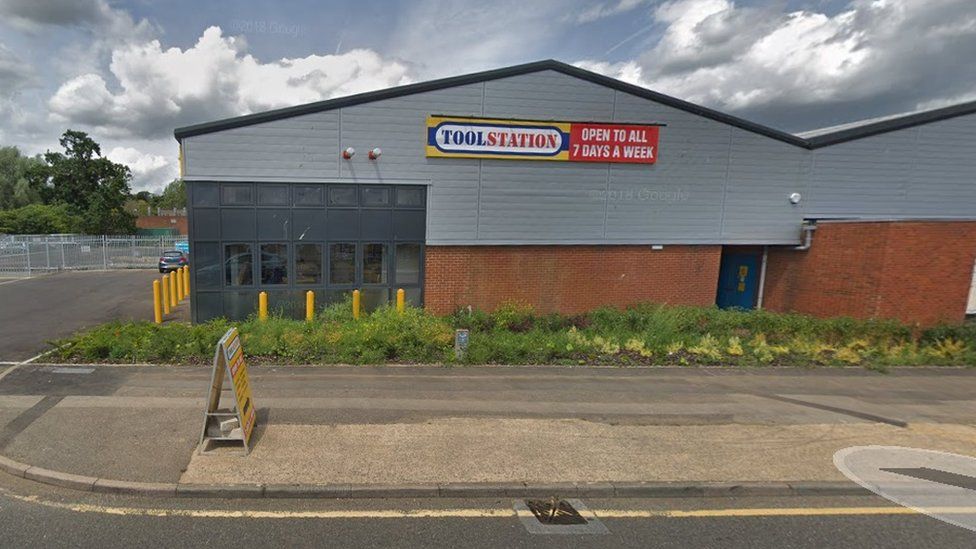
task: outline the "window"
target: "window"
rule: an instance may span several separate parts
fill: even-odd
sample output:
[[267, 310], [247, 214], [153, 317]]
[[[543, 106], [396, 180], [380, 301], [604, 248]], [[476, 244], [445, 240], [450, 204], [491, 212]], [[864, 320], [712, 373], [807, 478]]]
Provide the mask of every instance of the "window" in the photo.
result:
[[251, 244], [230, 244], [225, 246], [225, 282], [227, 286], [250, 286], [253, 282], [253, 261]]
[[420, 280], [420, 244], [416, 243], [398, 243], [396, 246], [396, 272], [395, 276], [396, 284], [400, 285], [409, 284], [419, 284]]
[[329, 267], [330, 271], [329, 280], [331, 284], [355, 284], [355, 257], [356, 245], [352, 243], [336, 243], [330, 245]]
[[409, 187], [405, 188], [397, 188], [396, 195], [396, 206], [401, 207], [421, 208], [425, 205], [423, 188]]
[[296, 274], [296, 283], [301, 285], [320, 284], [322, 280], [322, 247], [318, 244], [297, 244], [295, 248]]
[[300, 185], [294, 187], [294, 205], [321, 205], [323, 202], [324, 186], [320, 185]]
[[288, 205], [288, 186], [284, 185], [267, 185], [259, 184], [257, 188], [258, 205]]
[[387, 245], [378, 243], [368, 243], [363, 245], [362, 271], [364, 284], [383, 284], [387, 283]]
[[261, 254], [261, 283], [265, 285], [288, 284], [288, 257], [286, 244], [263, 244], [260, 246]]
[[252, 189], [251, 185], [236, 185], [226, 184], [222, 186], [221, 197], [222, 204], [229, 205], [248, 205], [252, 203]]
[[328, 206], [357, 206], [358, 202], [357, 197], [357, 187], [350, 185], [348, 186], [331, 186], [328, 190]]
[[386, 187], [362, 187], [362, 204], [366, 207], [388, 207], [391, 203], [391, 190]]

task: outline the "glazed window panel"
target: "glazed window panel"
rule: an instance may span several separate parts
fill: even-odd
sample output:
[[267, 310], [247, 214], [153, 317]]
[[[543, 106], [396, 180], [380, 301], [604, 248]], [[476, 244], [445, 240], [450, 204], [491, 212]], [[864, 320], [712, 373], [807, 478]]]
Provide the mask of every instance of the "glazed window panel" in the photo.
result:
[[387, 187], [362, 187], [362, 205], [365, 207], [386, 207], [390, 206], [392, 201], [391, 196], [391, 189]]
[[421, 250], [421, 245], [418, 243], [398, 243], [396, 246], [396, 281], [397, 285], [415, 284], [419, 284], [420, 280]]
[[356, 186], [351, 185], [347, 186], [330, 186], [328, 189], [328, 206], [337, 206], [354, 207], [358, 205], [358, 190]]
[[295, 248], [296, 274], [296, 284], [305, 285], [313, 285], [321, 283], [323, 276], [322, 253], [322, 246], [318, 244], [298, 244]]
[[401, 207], [417, 208], [425, 206], [425, 194], [423, 188], [411, 187], [402, 187], [396, 189], [396, 206]]
[[330, 245], [329, 250], [329, 280], [330, 284], [354, 284], [355, 280], [356, 260], [355, 262], [356, 250], [356, 245], [353, 243], [335, 243]]
[[262, 285], [275, 285], [288, 283], [288, 261], [287, 244], [262, 244], [260, 248], [261, 252], [261, 281]]
[[230, 287], [249, 286], [253, 285], [253, 259], [252, 246], [249, 244], [230, 244], [225, 246], [225, 285]]
[[387, 245], [380, 243], [367, 243], [363, 245], [362, 271], [363, 281], [364, 284], [386, 284], [388, 273], [388, 260]]

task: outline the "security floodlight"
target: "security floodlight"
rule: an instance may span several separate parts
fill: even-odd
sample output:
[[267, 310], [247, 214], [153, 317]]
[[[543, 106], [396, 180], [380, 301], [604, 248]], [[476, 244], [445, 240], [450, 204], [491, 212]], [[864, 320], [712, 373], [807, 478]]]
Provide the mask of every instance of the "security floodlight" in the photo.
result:
[[796, 192], [789, 194], [789, 200], [791, 204], [795, 205], [799, 203], [800, 203], [802, 197], [800, 193]]
[[352, 147], [348, 147], [342, 151], [342, 158], [343, 158], [347, 160], [351, 159], [355, 154], [355, 149]]
[[370, 160], [375, 160], [379, 158], [381, 156], [382, 152], [380, 148], [376, 147], [369, 151], [368, 156]]

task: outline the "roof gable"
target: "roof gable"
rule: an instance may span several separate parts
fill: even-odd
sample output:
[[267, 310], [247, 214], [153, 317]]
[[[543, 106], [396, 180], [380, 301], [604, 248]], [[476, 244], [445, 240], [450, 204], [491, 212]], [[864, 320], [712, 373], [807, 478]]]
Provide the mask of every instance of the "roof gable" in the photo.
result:
[[173, 132], [177, 140], [198, 135], [377, 101], [549, 70], [558, 72], [661, 104], [802, 148], [813, 149], [966, 114], [976, 113], [976, 101], [969, 103], [893, 118], [806, 138], [753, 122], [561, 62], [553, 60], [545, 60], [514, 66], [411, 84], [289, 107], [177, 128]]

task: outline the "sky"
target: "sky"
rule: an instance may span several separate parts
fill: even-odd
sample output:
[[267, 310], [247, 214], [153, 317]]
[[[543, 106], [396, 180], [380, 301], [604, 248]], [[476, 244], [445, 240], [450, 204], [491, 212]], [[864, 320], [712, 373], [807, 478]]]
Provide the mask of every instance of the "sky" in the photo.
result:
[[430, 79], [552, 58], [786, 131], [796, 132], [897, 113], [934, 108], [976, 99], [976, 6], [972, 0], [435, 0], [352, 2], [304, 0], [253, 1], [237, 0], [0, 0], [0, 146], [15, 145], [28, 155], [58, 149], [58, 137], [68, 128], [90, 132], [107, 156], [132, 168], [134, 190], [158, 191], [177, 175], [176, 127]]

